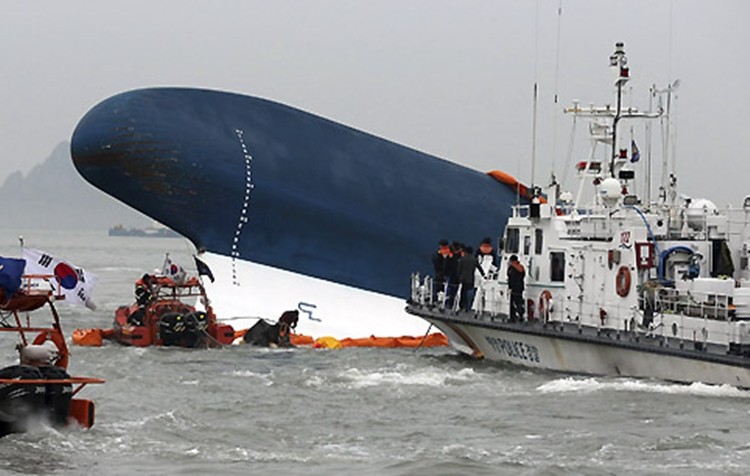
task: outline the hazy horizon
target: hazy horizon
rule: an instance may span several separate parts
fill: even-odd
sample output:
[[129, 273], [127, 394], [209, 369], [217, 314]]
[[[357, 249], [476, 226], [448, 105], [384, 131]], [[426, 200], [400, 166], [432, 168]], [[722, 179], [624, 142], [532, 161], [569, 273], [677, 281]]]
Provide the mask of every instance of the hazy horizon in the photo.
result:
[[[149, 86], [188, 86], [232, 91], [282, 102], [431, 154], [483, 171], [500, 169], [531, 182], [532, 93], [535, 82], [539, 87], [536, 182], [545, 182], [553, 158], [559, 175], [568, 149], [569, 121], [560, 111], [577, 98], [582, 104], [611, 102], [611, 80], [607, 61], [616, 41], [624, 41], [630, 61], [634, 104], [644, 109], [648, 104], [647, 87], [681, 81], [674, 104], [675, 141], [682, 192], [695, 196], [707, 196], [719, 205], [738, 204], [750, 189], [739, 180], [750, 167], [743, 161], [750, 139], [742, 129], [750, 101], [741, 66], [750, 3], [740, 1], [596, 0], [522, 2], [514, 1], [395, 1], [369, 2], [331, 1], [225, 2], [177, 1], [110, 3], [79, 0], [45, 3], [5, 0], [0, 17], [1, 60], [6, 69], [2, 100], [0, 142], [4, 167], [0, 182], [17, 169], [25, 174], [48, 157], [58, 143], [69, 140], [78, 121], [96, 103], [122, 91]], [[708, 163], [711, 167], [711, 181], [705, 181]]]

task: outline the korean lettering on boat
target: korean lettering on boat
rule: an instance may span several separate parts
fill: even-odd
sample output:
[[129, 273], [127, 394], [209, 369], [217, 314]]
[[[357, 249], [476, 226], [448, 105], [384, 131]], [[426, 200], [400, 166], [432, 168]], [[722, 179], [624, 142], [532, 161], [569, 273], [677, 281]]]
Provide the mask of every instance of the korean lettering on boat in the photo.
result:
[[538, 349], [536, 346], [520, 341], [513, 341], [502, 338], [487, 336], [485, 338], [492, 348], [499, 354], [503, 354], [512, 359], [522, 360], [537, 363], [541, 362]]

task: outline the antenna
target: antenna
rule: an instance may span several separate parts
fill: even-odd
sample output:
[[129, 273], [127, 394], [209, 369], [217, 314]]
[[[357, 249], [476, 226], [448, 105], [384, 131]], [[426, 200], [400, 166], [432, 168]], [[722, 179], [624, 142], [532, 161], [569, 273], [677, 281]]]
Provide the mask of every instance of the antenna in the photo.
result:
[[533, 114], [532, 137], [531, 165], [531, 176], [532, 198], [535, 194], [533, 191], [535, 187], [535, 176], [536, 154], [536, 146], [537, 138], [536, 140], [537, 130], [537, 114], [538, 92], [538, 86], [536, 82], [534, 83], [533, 102]]
[[532, 139], [531, 162], [531, 184], [532, 195], [535, 188], [535, 176], [536, 154], [536, 140], [537, 118], [538, 77], [538, 48], [539, 26], [539, 0], [537, 0], [535, 14], [535, 31], [534, 54], [534, 75], [533, 98], [532, 127]]
[[610, 66], [617, 69], [617, 77], [616, 81], [617, 91], [617, 96], [616, 113], [613, 120], [612, 135], [612, 155], [610, 167], [611, 176], [615, 179], [615, 162], [618, 155], [617, 146], [617, 125], [622, 116], [622, 89], [629, 79], [629, 70], [627, 66], [627, 58], [625, 54], [623, 42], [617, 42], [615, 46], [615, 51], [610, 57]]
[[[645, 125], [646, 143], [646, 174], [645, 178], [646, 196], [646, 203], [650, 210], [651, 202], [652, 172], [652, 135], [651, 122], [647, 121]], [[653, 99], [656, 89], [655, 84], [651, 86], [649, 93], [649, 113], [653, 113]]]
[[559, 0], [557, 12], [557, 31], [556, 48], [555, 71], [554, 98], [554, 112], [552, 124], [553, 128], [552, 139], [552, 175], [555, 176], [557, 151], [557, 133], [559, 116], [557, 113], [557, 108], [559, 101], [559, 81], [560, 59], [561, 28], [562, 10], [562, 0]]

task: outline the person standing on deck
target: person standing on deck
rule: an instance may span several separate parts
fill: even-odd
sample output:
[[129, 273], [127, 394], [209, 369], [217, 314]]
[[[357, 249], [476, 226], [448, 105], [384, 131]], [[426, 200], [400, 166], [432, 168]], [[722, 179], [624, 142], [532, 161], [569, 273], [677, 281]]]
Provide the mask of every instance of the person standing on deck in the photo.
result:
[[467, 311], [471, 309], [474, 297], [475, 287], [475, 276], [478, 266], [478, 262], [477, 258], [473, 253], [472, 247], [465, 247], [463, 256], [459, 258], [457, 266], [457, 273], [459, 282], [461, 286], [461, 290], [459, 300], [460, 309]]
[[462, 245], [456, 241], [451, 244], [450, 249], [451, 255], [446, 259], [445, 274], [446, 280], [448, 284], [447, 288], [446, 305], [452, 308], [459, 284], [458, 269], [458, 261], [462, 255]]
[[434, 272], [435, 291], [438, 292], [445, 291], [444, 286], [446, 278], [446, 268], [447, 260], [452, 256], [448, 241], [444, 239], [439, 241], [439, 249], [433, 254], [432, 261]]
[[493, 253], [493, 249], [490, 238], [484, 238], [477, 251], [478, 266], [478, 272], [482, 278], [490, 278], [497, 270]]
[[524, 300], [523, 296], [525, 276], [525, 270], [522, 264], [518, 260], [518, 258], [515, 254], [510, 256], [509, 263], [507, 271], [508, 285], [510, 292], [510, 322], [519, 322], [523, 320], [524, 308]]

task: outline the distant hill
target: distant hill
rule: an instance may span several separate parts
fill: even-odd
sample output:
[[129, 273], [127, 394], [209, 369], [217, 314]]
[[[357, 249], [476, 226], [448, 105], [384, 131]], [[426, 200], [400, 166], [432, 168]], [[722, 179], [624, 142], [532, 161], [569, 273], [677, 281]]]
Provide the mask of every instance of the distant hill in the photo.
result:
[[106, 229], [117, 224], [135, 227], [147, 226], [152, 222], [149, 218], [105, 194], [86, 182], [76, 171], [70, 156], [70, 145], [66, 141], [56, 146], [49, 158], [43, 163], [36, 166], [25, 176], [19, 171], [15, 172], [8, 176], [0, 189], [0, 202], [13, 209], [10, 213], [5, 213], [0, 228], [96, 229]]

